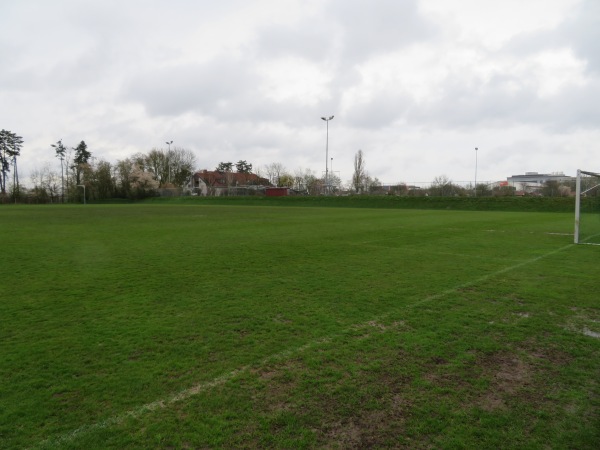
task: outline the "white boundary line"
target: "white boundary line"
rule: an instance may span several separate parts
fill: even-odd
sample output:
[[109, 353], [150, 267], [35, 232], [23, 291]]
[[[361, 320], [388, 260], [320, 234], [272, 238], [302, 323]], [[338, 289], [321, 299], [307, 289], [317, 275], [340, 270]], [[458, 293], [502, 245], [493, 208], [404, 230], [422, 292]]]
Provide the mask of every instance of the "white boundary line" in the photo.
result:
[[600, 236], [600, 233], [598, 233], [588, 237], [582, 241], [578, 242], [581, 244], [590, 245], [596, 245], [596, 246], [600, 245], [600, 243], [586, 242], [587, 241], [591, 239], [593, 239], [599, 236]]
[[38, 448], [50, 448], [71, 442], [79, 437], [114, 425], [118, 425], [131, 418], [137, 418], [146, 413], [165, 408], [175, 403], [182, 401], [226, 383], [240, 374], [247, 372], [250, 368], [263, 366], [269, 363], [286, 359], [291, 356], [321, 344], [330, 342], [335, 338], [349, 331], [368, 327], [373, 321], [382, 319], [402, 309], [415, 307], [444, 297], [461, 289], [473, 286], [494, 277], [533, 263], [545, 258], [561, 252], [577, 244], [569, 244], [560, 248], [539, 256], [505, 268], [443, 291], [399, 308], [390, 311], [360, 324], [351, 326], [337, 334], [315, 340], [296, 348], [283, 351], [265, 358], [256, 365], [247, 365], [224, 374], [212, 380], [198, 384], [162, 399], [149, 403], [96, 423], [82, 426], [72, 431], [53, 438], [49, 438], [37, 444]]

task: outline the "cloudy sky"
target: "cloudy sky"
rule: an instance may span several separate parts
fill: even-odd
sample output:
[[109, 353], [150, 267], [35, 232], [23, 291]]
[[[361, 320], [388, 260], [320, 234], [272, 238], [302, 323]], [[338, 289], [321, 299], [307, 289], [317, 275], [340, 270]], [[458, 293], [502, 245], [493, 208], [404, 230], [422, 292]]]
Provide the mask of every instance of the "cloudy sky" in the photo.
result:
[[600, 171], [600, 0], [26, 0], [0, 0], [0, 127], [22, 135], [25, 141], [19, 163], [20, 177], [48, 162], [57, 165], [50, 145], [60, 139], [70, 147], [84, 139], [95, 157], [113, 162], [170, 142], [195, 152], [198, 169], [213, 169], [221, 161], [248, 160], [256, 169], [273, 162], [282, 163], [290, 172], [308, 168], [320, 176], [325, 170], [326, 124], [320, 116], [336, 116], [329, 124], [329, 158], [333, 158], [333, 171], [346, 181], [352, 176], [354, 154], [362, 148], [368, 173], [386, 183], [428, 181], [443, 173], [456, 182], [474, 180], [477, 153], [477, 180], [498, 180], [528, 171], [574, 173], [578, 167]]

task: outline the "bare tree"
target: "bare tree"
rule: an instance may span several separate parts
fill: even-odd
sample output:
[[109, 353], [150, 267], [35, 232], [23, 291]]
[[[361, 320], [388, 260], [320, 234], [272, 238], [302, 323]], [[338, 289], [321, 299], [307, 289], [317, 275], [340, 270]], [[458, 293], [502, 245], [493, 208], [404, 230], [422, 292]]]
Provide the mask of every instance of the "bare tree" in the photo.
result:
[[381, 181], [376, 177], [372, 178], [366, 174], [365, 178], [365, 182], [364, 184], [366, 192], [370, 194], [379, 194], [384, 193], [384, 192]]
[[168, 150], [154, 148], [146, 155], [134, 155], [131, 161], [135, 163], [143, 170], [147, 170], [154, 174], [154, 178], [163, 186], [168, 183], [180, 186], [186, 182], [193, 173], [195, 164], [195, 155], [189, 150], [178, 147]]
[[298, 169], [296, 169], [294, 173], [294, 188], [300, 191], [302, 191], [306, 190], [306, 188], [304, 182], [304, 174], [302, 170]]
[[448, 176], [444, 175], [440, 175], [435, 177], [429, 189], [430, 194], [434, 196], [448, 196], [452, 195], [453, 187], [452, 181]]
[[171, 182], [178, 186], [182, 186], [191, 176], [193, 174], [196, 162], [194, 153], [192, 151], [182, 148], [176, 147], [171, 150], [170, 159], [170, 167], [172, 175]]
[[311, 170], [307, 169], [304, 175], [304, 181], [303, 181], [305, 188], [309, 195], [316, 195], [323, 191], [322, 190], [323, 184], [321, 180], [315, 176]]
[[390, 194], [395, 195], [402, 196], [406, 196], [408, 193], [408, 186], [403, 182], [399, 183], [399, 184], [391, 186], [390, 190]]
[[281, 163], [273, 163], [265, 165], [265, 172], [269, 180], [272, 185], [278, 185], [280, 176], [287, 170], [284, 167]]
[[357, 193], [361, 192], [364, 188], [364, 183], [366, 175], [365, 168], [365, 164], [363, 152], [359, 149], [355, 155], [354, 162], [354, 172], [352, 178], [351, 186], [355, 191]]
[[60, 188], [61, 184], [60, 183], [61, 179], [60, 175], [52, 170], [48, 163], [40, 169], [36, 169], [31, 172], [30, 178], [34, 186], [33, 190], [37, 195], [38, 197], [47, 199], [52, 203], [59, 199]]
[[92, 175], [92, 188], [90, 194], [95, 196], [95, 198], [102, 199], [108, 199], [113, 197], [115, 193], [115, 180], [113, 177], [113, 166], [107, 161], [101, 160], [94, 164]]

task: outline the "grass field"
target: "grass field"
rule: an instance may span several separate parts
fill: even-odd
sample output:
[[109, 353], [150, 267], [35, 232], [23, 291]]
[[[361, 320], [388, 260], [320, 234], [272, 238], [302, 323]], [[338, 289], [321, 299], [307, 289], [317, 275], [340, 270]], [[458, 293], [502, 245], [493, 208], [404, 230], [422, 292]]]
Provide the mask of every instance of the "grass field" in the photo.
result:
[[0, 448], [316, 448], [598, 448], [600, 444], [600, 305], [598, 300], [600, 247], [572, 245], [573, 214], [332, 208], [138, 204], [70, 206], [8, 206], [0, 208], [4, 250], [0, 259]]

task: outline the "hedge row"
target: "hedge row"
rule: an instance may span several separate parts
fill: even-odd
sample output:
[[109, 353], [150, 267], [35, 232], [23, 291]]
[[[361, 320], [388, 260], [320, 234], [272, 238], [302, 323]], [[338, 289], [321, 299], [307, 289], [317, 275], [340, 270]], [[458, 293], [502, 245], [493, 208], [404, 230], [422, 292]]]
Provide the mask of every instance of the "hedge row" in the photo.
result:
[[[524, 212], [574, 212], [574, 198], [570, 197], [482, 197], [478, 198], [468, 197], [410, 197], [388, 196], [360, 196], [321, 196], [317, 197], [305, 196], [273, 197], [256, 196], [238, 197], [200, 197], [154, 198], [146, 200], [144, 202], [210, 204], [211, 205], [249, 205], [276, 206], [339, 207], [420, 209], [455, 210], [507, 211]], [[591, 198], [583, 200], [590, 202], [598, 202]]]

